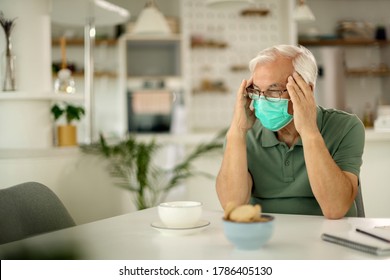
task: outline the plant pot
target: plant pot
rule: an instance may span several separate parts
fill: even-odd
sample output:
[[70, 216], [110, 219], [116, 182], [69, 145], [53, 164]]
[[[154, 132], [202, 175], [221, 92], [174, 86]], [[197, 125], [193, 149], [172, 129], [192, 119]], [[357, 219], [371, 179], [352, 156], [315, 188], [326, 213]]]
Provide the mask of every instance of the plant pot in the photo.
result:
[[57, 127], [58, 142], [58, 146], [76, 146], [77, 144], [77, 130], [76, 126], [72, 125], [61, 125]]

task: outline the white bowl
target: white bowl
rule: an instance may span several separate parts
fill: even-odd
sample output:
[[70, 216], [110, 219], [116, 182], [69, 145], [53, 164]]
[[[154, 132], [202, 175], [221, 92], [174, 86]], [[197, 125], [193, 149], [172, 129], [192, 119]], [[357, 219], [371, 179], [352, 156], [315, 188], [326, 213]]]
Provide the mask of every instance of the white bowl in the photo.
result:
[[170, 202], [166, 202], [159, 204], [158, 209], [158, 213], [161, 220], [164, 225], [171, 228], [187, 228], [192, 227], [200, 220], [202, 213], [202, 203], [195, 201], [174, 201]]

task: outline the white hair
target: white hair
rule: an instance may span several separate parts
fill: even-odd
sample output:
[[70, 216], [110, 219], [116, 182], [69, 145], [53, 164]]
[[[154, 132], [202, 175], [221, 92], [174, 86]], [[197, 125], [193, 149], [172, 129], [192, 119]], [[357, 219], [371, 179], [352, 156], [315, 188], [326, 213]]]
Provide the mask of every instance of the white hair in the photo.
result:
[[256, 65], [274, 61], [276, 60], [277, 56], [282, 56], [291, 59], [295, 71], [301, 75], [306, 82], [315, 86], [318, 73], [318, 69], [316, 61], [312, 53], [306, 48], [302, 46], [286, 45], [277, 45], [263, 50], [258, 53], [258, 55], [249, 62], [249, 69], [253, 75]]

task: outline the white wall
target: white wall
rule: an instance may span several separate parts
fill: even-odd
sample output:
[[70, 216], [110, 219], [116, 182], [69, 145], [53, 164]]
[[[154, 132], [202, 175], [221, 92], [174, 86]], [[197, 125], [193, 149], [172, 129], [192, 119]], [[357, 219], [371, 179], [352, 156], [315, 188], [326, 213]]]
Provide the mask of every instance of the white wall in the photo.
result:
[[[3, 92], [3, 69], [0, 69], [0, 128], [2, 132], [0, 139], [0, 148], [43, 148], [52, 146], [51, 135], [51, 121], [48, 107], [50, 99], [38, 98], [47, 94], [51, 91], [50, 28], [49, 0], [19, 1], [2, 0], [0, 9], [7, 19], [15, 19], [15, 24], [11, 33], [12, 50], [15, 57], [15, 81], [16, 87], [14, 91]], [[5, 43], [3, 28], [0, 28], [0, 46], [1, 66], [3, 66]]]

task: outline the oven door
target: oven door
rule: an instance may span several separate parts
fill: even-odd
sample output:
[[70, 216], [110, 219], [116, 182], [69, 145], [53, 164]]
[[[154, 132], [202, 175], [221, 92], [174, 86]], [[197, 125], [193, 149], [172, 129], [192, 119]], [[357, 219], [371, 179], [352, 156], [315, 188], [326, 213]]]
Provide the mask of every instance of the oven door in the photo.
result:
[[154, 132], [169, 132], [171, 128], [172, 111], [173, 103], [173, 93], [168, 90], [153, 89], [151, 90], [147, 89], [137, 90], [128, 92], [128, 132], [143, 132], [147, 133]]

